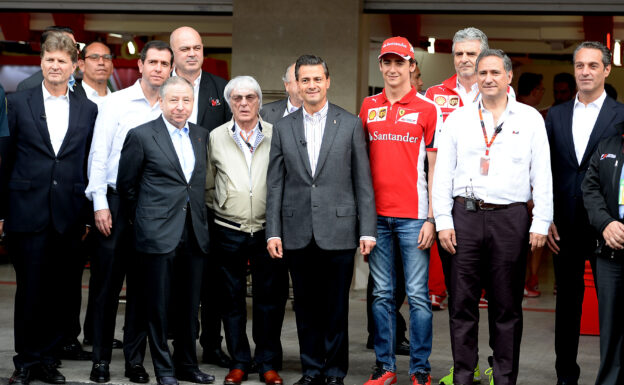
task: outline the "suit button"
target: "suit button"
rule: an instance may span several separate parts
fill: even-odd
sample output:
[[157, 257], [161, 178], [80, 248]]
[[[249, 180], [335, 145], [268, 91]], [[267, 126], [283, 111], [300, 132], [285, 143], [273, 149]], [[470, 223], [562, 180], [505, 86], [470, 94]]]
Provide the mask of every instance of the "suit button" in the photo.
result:
[[53, 180], [53, 185], [57, 185], [58, 184], [56, 180]]
[[312, 188], [316, 188], [316, 185], [314, 184], [313, 183]]
[[186, 211], [187, 209], [186, 205], [185, 207], [184, 205], [183, 210]]
[[60, 161], [57, 159], [55, 159], [55, 163], [59, 163]]

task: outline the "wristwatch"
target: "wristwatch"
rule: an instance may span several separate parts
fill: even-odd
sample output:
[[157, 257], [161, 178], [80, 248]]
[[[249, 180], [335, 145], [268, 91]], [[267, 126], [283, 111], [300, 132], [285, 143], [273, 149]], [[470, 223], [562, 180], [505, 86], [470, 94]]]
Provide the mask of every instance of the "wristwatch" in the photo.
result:
[[436, 222], [435, 223], [435, 218], [433, 217], [427, 217], [426, 222], [430, 222], [431, 223], [435, 226]]

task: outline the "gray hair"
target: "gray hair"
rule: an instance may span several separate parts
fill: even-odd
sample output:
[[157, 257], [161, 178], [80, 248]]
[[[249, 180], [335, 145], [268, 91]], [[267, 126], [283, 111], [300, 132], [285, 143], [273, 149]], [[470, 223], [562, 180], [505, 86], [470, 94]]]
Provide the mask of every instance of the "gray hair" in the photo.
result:
[[167, 91], [169, 87], [176, 85], [185, 85], [189, 87], [191, 91], [191, 94], [194, 98], [194, 90], [193, 86], [189, 81], [184, 78], [180, 76], [172, 76], [165, 81], [159, 90], [159, 95], [162, 100], [164, 100]]
[[610, 50], [603, 44], [599, 42], [595, 41], [584, 41], [578, 45], [574, 51], [573, 56], [573, 63], [579, 50], [583, 48], [594, 49], [601, 51], [602, 55], [602, 62], [605, 68], [611, 64], [612, 56]]
[[253, 77], [249, 76], [238, 76], [231, 79], [227, 84], [224, 89], [224, 96], [227, 103], [230, 108], [231, 108], [230, 96], [233, 91], [237, 89], [246, 88], [253, 90], [259, 98], [259, 104], [260, 110], [262, 107], [262, 92], [259, 84]]
[[459, 42], [478, 40], [480, 43], [481, 52], [482, 51], [489, 49], [488, 40], [487, 36], [480, 30], [476, 28], [472, 27], [467, 28], [463, 29], [456, 32], [453, 38], [452, 51], [454, 54], [455, 50], [455, 44]]
[[476, 61], [476, 65], [477, 71], [480, 62], [483, 58], [492, 56], [497, 57], [503, 60], [504, 68], [508, 74], [512, 69], [512, 64], [511, 59], [507, 56], [503, 50], [497, 49], [486, 49], [481, 52]]
[[282, 78], [283, 82], [288, 83], [291, 81], [293, 81], [296, 79], [289, 79], [289, 72], [292, 67], [293, 69], [296, 63], [293, 63], [287, 67], [285, 72]]

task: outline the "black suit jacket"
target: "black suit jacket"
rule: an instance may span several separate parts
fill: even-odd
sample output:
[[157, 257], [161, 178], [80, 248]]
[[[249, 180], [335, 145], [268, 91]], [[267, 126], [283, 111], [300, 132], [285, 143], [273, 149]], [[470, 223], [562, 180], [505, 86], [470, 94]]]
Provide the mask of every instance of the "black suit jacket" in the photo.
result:
[[93, 130], [98, 110], [96, 105], [87, 99], [79, 97], [69, 91], [69, 125], [61, 147], [56, 155], [53, 150], [47, 125], [41, 86], [8, 95], [8, 110], [10, 137], [7, 138], [7, 153], [2, 162], [2, 196], [0, 204], [0, 217], [5, 218], [5, 229], [10, 232], [38, 232], [51, 225], [61, 234], [73, 225], [87, 223], [88, 213], [93, 210], [89, 206], [84, 193], [87, 184], [86, 175], [86, 168]]
[[189, 123], [189, 134], [195, 156], [195, 165], [191, 180], [187, 183], [169, 133], [161, 115], [160, 117], [128, 131], [121, 153], [117, 183], [117, 188], [126, 208], [130, 208], [129, 217], [134, 219], [136, 249], [140, 252], [154, 254], [162, 254], [172, 252], [180, 241], [185, 224], [187, 212], [187, 201], [190, 206], [193, 230], [200, 248], [207, 253], [209, 241], [205, 196], [207, 150], [209, 131], [199, 126]]
[[584, 207], [581, 186], [587, 170], [591, 156], [595, 151], [598, 143], [602, 140], [619, 134], [618, 124], [624, 121], [624, 105], [607, 96], [603, 104], [591, 133], [583, 158], [579, 164], [575, 152], [572, 130], [574, 99], [550, 108], [546, 120], [546, 126], [550, 147], [553, 182], [554, 212], [554, 222], [558, 229], [565, 232], [575, 226], [589, 226], [587, 214]]
[[287, 98], [286, 98], [263, 105], [261, 111], [260, 109], [260, 114], [263, 120], [270, 123], [274, 125], [277, 121], [284, 117], [284, 113], [287, 107]]
[[202, 72], [198, 100], [198, 108], [197, 125], [205, 128], [210, 131], [228, 121], [231, 120], [232, 115], [228, 106], [224, 98], [224, 89], [227, 82], [225, 79], [211, 74], [207, 72]]

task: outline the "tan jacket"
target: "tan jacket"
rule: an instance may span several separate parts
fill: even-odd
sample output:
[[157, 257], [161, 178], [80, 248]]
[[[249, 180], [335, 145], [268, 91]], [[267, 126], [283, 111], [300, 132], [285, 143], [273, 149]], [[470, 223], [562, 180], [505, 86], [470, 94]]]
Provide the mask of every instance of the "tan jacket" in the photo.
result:
[[230, 228], [252, 234], [265, 228], [266, 191], [266, 178], [272, 134], [272, 124], [260, 120], [261, 133], [263, 137], [254, 152], [251, 163], [251, 171], [248, 167], [243, 153], [234, 138], [234, 121], [232, 120], [216, 128], [211, 132], [210, 137], [206, 183], [206, 201], [209, 208], [213, 210], [215, 218], [215, 223]]

